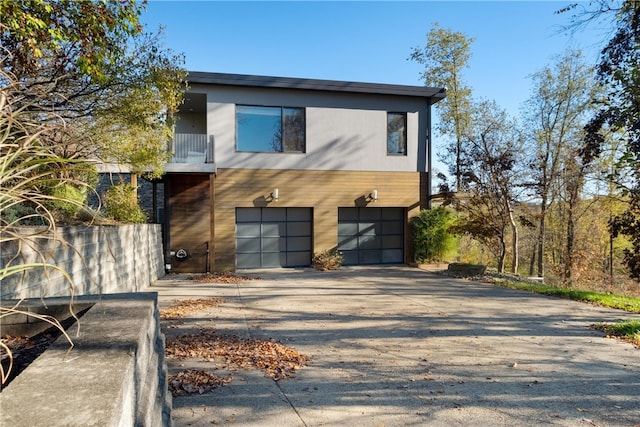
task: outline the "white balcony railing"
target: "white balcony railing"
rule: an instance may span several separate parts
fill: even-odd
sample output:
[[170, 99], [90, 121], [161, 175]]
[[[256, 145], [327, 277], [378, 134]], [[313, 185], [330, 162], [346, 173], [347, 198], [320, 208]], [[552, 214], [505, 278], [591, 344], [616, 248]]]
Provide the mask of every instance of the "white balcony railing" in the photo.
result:
[[173, 154], [172, 163], [214, 163], [214, 140], [213, 135], [201, 134], [190, 134], [176, 133], [171, 144], [171, 151]]

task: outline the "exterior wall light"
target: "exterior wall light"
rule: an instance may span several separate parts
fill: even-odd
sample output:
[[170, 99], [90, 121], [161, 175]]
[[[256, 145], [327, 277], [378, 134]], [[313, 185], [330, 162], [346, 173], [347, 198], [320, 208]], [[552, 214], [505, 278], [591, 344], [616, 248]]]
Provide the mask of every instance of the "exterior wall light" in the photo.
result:
[[279, 189], [275, 187], [270, 196], [272, 201], [277, 202], [279, 199]]
[[367, 199], [370, 201], [376, 202], [378, 199], [378, 191], [379, 190], [376, 189], [372, 190]]

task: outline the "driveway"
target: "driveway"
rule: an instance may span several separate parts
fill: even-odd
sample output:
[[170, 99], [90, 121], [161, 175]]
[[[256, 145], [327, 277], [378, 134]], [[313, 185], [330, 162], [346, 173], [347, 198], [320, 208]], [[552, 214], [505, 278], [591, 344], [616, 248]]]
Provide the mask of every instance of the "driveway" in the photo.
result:
[[[259, 272], [261, 279], [234, 284], [204, 284], [169, 276], [155, 283], [150, 290], [158, 292], [161, 308], [178, 298], [221, 297], [225, 303], [165, 328], [167, 337], [202, 328], [254, 338], [273, 338], [312, 358], [293, 378], [274, 381], [256, 370], [236, 371], [232, 382], [207, 394], [173, 398], [173, 418], [176, 426], [234, 425], [239, 426], [519, 426], [542, 425], [573, 426], [640, 426], [640, 350], [632, 345], [607, 338], [589, 326], [598, 322], [614, 322], [640, 316], [590, 305], [517, 291], [482, 283], [451, 278], [409, 267], [352, 268], [322, 273], [307, 269]], [[171, 371], [192, 367], [212, 370], [215, 362], [169, 361]]]

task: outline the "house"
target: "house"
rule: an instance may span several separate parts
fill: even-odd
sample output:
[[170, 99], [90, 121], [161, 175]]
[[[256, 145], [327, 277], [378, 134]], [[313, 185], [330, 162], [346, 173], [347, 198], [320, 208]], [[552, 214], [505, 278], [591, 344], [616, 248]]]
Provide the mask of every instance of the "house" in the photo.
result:
[[164, 194], [154, 200], [164, 200], [166, 261], [172, 272], [200, 272], [258, 268], [310, 266], [313, 252], [335, 248], [343, 253], [345, 265], [372, 264], [403, 264], [413, 260], [408, 227], [409, 218], [429, 204], [431, 106], [446, 96], [443, 88], [198, 72], [190, 72], [184, 103], [177, 114], [173, 147], [174, 157], [157, 189]]

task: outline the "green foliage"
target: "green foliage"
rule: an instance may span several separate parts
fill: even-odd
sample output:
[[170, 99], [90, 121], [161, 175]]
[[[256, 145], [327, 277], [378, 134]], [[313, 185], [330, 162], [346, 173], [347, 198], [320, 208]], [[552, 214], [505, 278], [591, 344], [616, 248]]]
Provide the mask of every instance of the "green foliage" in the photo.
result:
[[601, 329], [611, 335], [616, 336], [640, 346], [640, 320], [631, 320], [613, 324], [603, 325], [596, 325], [598, 329]]
[[143, 223], [147, 221], [147, 214], [142, 210], [138, 204], [136, 189], [132, 186], [128, 184], [116, 184], [109, 188], [104, 197], [105, 211], [105, 215], [117, 221], [128, 223]]
[[[62, 123], [47, 120], [48, 113], [44, 112], [34, 117], [16, 100], [22, 97], [17, 80], [3, 70], [0, 70], [0, 81], [4, 84], [0, 95], [0, 247], [4, 248], [11, 247], [16, 248], [31, 247], [37, 252], [32, 243], [36, 240], [51, 240], [63, 245], [67, 244], [58, 233], [50, 233], [56, 227], [54, 214], [49, 210], [51, 202], [63, 204], [75, 202], [69, 199], [66, 191], [56, 195], [47, 194], [46, 190], [56, 183], [61, 187], [72, 186], [77, 189], [84, 185], [66, 173], [68, 166], [82, 163], [81, 161], [60, 157], [51, 146], [42, 143], [41, 136], [46, 133], [62, 131]], [[41, 269], [45, 278], [52, 270], [61, 273], [69, 283], [69, 291], [73, 296], [73, 284], [69, 275], [61, 268], [46, 261], [48, 254], [38, 253], [40, 262], [25, 264], [18, 263], [19, 256], [4, 261], [0, 266], [0, 287], [5, 278], [34, 269]], [[61, 325], [53, 318], [19, 310], [19, 303], [11, 307], [0, 307], [0, 323], [5, 317], [17, 314], [35, 317], [54, 324], [71, 341]], [[0, 367], [0, 380], [4, 385], [12, 368], [11, 351], [4, 343], [0, 343], [3, 353], [9, 355], [9, 367], [3, 363]], [[32, 234], [16, 232], [15, 227], [24, 224], [43, 225], [44, 229], [40, 228]]]
[[640, 298], [616, 295], [605, 293], [593, 292], [546, 285], [523, 283], [516, 283], [506, 281], [502, 282], [496, 282], [496, 284], [514, 289], [523, 290], [545, 295], [585, 302], [600, 306], [624, 310], [629, 312], [640, 313]]
[[617, 132], [622, 135], [623, 154], [618, 159], [610, 177], [622, 195], [629, 195], [630, 201], [627, 212], [614, 218], [611, 222], [611, 231], [613, 235], [622, 234], [631, 238], [632, 247], [625, 252], [624, 261], [633, 279], [640, 280], [640, 214], [640, 128], [638, 124], [640, 117], [640, 76], [640, 3], [634, 0], [611, 3], [602, 1], [589, 4], [597, 9], [588, 11], [586, 20], [580, 15], [574, 17], [575, 26], [581, 26], [585, 23], [603, 16], [616, 19], [611, 21], [614, 27], [613, 36], [602, 51], [597, 69], [597, 80], [607, 88], [607, 96], [599, 100], [599, 110], [585, 127], [586, 134], [580, 154], [584, 163], [588, 163], [601, 156], [610, 132]]
[[312, 261], [312, 266], [317, 270], [323, 271], [336, 270], [340, 268], [342, 264], [343, 258], [341, 253], [335, 249], [331, 249], [327, 250], [324, 250], [318, 253], [314, 253]]
[[86, 193], [77, 187], [67, 183], [62, 183], [55, 186], [49, 190], [49, 195], [52, 198], [46, 202], [46, 206], [52, 211], [56, 211], [70, 218], [74, 218], [82, 208], [86, 200]]
[[92, 158], [129, 165], [134, 172], [158, 176], [167, 160], [168, 143], [172, 128], [172, 114], [181, 103], [186, 72], [182, 67], [185, 58], [161, 47], [160, 34], [146, 33], [138, 18], [144, 10], [144, 3], [133, 0], [114, 0], [92, 1], [61, 0], [57, 1], [37, 0], [26, 1], [0, 0], [0, 44], [3, 48], [3, 69], [21, 82], [22, 100], [29, 100], [25, 107], [35, 115], [55, 108], [55, 116], [47, 115], [47, 120], [66, 123], [54, 133], [45, 132], [40, 138], [43, 143], [51, 145], [62, 158]]
[[418, 216], [412, 218], [411, 223], [412, 236], [415, 247], [417, 261], [422, 262], [445, 261], [456, 253], [458, 246], [458, 239], [452, 234], [450, 230], [456, 223], [456, 217], [449, 209], [442, 207], [435, 208], [421, 211]]
[[465, 83], [463, 77], [463, 70], [467, 67], [472, 55], [470, 49], [474, 39], [466, 36], [462, 33], [442, 28], [435, 22], [427, 36], [425, 48], [415, 47], [409, 58], [425, 66], [422, 76], [427, 85], [447, 88], [447, 97], [436, 104], [436, 108], [440, 115], [438, 129], [442, 134], [451, 138], [446, 153], [443, 157], [453, 175], [456, 177], [456, 189], [460, 191], [460, 183], [462, 176], [460, 156], [463, 144], [463, 140], [471, 123], [470, 117], [472, 104], [472, 91]]

